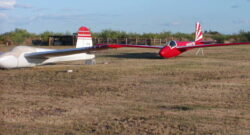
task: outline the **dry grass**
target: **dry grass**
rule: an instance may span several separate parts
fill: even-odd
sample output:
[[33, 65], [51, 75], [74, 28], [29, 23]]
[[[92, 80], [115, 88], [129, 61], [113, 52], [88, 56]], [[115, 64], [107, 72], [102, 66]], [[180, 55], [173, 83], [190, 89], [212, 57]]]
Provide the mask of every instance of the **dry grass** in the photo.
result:
[[[74, 134], [97, 134], [101, 135], [106, 134], [136, 134], [187, 134], [194, 135], [198, 134], [207, 135], [246, 135], [250, 134], [250, 52], [250, 46], [240, 46], [238, 47], [232, 47], [210, 48], [205, 49], [205, 56], [195, 56], [195, 50], [186, 53], [178, 57], [169, 60], [161, 59], [157, 55], [157, 50], [143, 49], [123, 49], [103, 51], [97, 54], [97, 65], [81, 65], [82, 61], [30, 68], [9, 70], [1, 70], [0, 73], [0, 121], [0, 134], [65, 134], [69, 135]], [[71, 73], [64, 72], [70, 68], [75, 72]], [[1, 47], [0, 51], [7, 48]]]

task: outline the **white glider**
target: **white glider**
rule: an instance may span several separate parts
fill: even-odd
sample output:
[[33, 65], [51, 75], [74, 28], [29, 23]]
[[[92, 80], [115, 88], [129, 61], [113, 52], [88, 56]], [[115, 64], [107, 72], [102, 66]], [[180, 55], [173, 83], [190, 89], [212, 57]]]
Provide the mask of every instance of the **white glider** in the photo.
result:
[[47, 64], [52, 63], [67, 61], [84, 60], [89, 60], [95, 58], [95, 55], [85, 53], [88, 52], [83, 50], [87, 48], [92, 48], [93, 46], [91, 34], [88, 28], [84, 27], [81, 27], [78, 32], [77, 43], [76, 48], [68, 49], [62, 49], [58, 50], [50, 49], [38, 48], [27, 46], [18, 46], [7, 52], [3, 53], [0, 54], [0, 68], [10, 69], [13, 68], [32, 67], [34, 66]]

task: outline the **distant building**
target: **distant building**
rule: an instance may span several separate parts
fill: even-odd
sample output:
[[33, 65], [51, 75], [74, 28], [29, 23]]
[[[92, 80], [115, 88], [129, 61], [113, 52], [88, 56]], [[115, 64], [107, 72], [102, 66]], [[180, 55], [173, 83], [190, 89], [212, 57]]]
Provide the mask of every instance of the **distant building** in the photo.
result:
[[76, 39], [76, 34], [72, 34], [74, 35], [57, 35], [49, 36], [49, 46], [56, 46], [71, 45], [75, 45], [77, 40]]

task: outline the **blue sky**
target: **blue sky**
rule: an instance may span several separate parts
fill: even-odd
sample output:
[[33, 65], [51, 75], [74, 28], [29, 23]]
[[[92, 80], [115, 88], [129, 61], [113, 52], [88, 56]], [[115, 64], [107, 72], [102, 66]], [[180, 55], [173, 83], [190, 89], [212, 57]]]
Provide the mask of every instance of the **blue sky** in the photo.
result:
[[22, 28], [35, 33], [40, 33], [45, 31], [64, 32], [74, 32], [81, 26], [87, 26], [93, 31], [98, 32], [107, 29], [120, 30], [130, 32], [144, 33], [145, 32], [161, 32], [165, 31], [191, 33], [194, 31], [195, 22], [200, 21], [204, 30], [213, 30], [228, 34], [237, 33], [241, 30], [250, 31], [250, 0], [170, 0], [87, 0], [89, 1], [83, 0], [0, 0], [0, 33], [8, 32], [17, 28]]

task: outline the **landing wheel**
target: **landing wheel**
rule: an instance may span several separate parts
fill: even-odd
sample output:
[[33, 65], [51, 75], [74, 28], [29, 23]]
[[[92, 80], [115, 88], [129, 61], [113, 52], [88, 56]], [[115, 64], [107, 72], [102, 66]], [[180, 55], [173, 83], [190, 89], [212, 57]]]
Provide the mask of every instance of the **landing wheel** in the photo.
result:
[[84, 64], [89, 65], [95, 65], [96, 64], [96, 60], [95, 59], [91, 59], [89, 60], [85, 60]]

